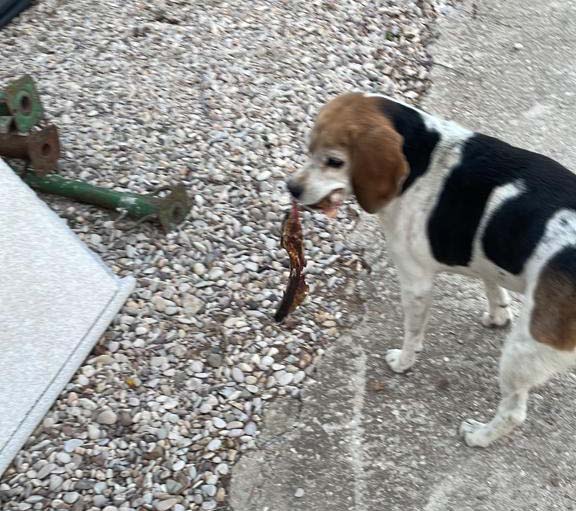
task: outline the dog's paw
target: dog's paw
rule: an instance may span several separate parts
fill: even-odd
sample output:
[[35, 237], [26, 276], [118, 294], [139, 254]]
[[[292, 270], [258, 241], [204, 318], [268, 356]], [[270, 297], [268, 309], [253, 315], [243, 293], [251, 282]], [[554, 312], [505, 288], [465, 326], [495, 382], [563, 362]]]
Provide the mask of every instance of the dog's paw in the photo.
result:
[[397, 373], [402, 373], [408, 370], [413, 365], [415, 361], [414, 359], [410, 360], [403, 359], [401, 349], [389, 349], [386, 354], [385, 359], [387, 363], [392, 370]]
[[461, 423], [459, 431], [466, 444], [471, 447], [486, 447], [491, 443], [492, 439], [489, 438], [487, 425], [472, 419], [467, 419]]
[[495, 311], [485, 312], [482, 317], [481, 321], [483, 325], [488, 328], [502, 328], [508, 325], [512, 322], [512, 314], [509, 306], [503, 307], [498, 307]]

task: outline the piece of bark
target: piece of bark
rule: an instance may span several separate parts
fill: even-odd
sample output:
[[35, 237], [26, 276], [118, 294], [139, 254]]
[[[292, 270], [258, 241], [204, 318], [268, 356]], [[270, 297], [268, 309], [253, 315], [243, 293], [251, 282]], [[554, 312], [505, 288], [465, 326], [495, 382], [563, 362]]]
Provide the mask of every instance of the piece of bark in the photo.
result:
[[287, 251], [290, 261], [290, 273], [288, 283], [281, 302], [274, 317], [277, 322], [281, 322], [302, 303], [308, 292], [308, 287], [306, 283], [304, 274], [305, 262], [302, 231], [297, 203], [293, 202], [291, 210], [286, 216], [282, 225], [282, 229], [281, 246]]

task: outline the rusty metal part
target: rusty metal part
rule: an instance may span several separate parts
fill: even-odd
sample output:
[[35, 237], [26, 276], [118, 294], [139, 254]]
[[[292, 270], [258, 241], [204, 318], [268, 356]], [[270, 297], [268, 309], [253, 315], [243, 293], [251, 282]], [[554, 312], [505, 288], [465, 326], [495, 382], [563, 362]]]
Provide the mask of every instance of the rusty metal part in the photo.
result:
[[26, 75], [8, 84], [0, 94], [0, 116], [12, 116], [16, 129], [21, 133], [27, 133], [40, 122], [44, 114], [43, 107], [33, 77]]
[[156, 207], [158, 219], [165, 232], [168, 232], [177, 226], [184, 222], [192, 206], [191, 200], [186, 191], [186, 187], [182, 184], [178, 184], [170, 189], [170, 193], [165, 197], [160, 198], [156, 197], [152, 197], [149, 199]]
[[102, 207], [108, 209], [124, 212], [131, 217], [144, 220], [157, 220], [166, 232], [170, 231], [184, 221], [191, 207], [191, 202], [183, 183], [170, 188], [167, 196], [159, 197], [152, 195], [141, 195], [129, 192], [123, 192], [94, 186], [80, 181], [70, 180], [54, 174], [46, 176], [40, 176], [30, 173], [22, 176], [23, 181], [36, 190], [73, 199], [77, 201]]
[[0, 134], [0, 156], [2, 157], [22, 159], [30, 162], [36, 173], [43, 175], [56, 169], [57, 163], [60, 156], [60, 145], [57, 127], [53, 125], [49, 125], [26, 135], [22, 135], [14, 133]]

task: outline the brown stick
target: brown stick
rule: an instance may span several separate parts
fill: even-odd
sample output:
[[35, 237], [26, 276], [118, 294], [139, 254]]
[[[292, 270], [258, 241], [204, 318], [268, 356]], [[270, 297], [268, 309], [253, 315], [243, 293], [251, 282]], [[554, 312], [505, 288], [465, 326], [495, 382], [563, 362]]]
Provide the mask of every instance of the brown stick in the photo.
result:
[[304, 269], [306, 264], [304, 254], [302, 231], [297, 204], [293, 202], [291, 210], [286, 216], [282, 225], [282, 232], [281, 245], [287, 251], [290, 261], [290, 273], [288, 283], [281, 302], [274, 317], [277, 322], [281, 322], [302, 303], [308, 292], [308, 287], [305, 281]]

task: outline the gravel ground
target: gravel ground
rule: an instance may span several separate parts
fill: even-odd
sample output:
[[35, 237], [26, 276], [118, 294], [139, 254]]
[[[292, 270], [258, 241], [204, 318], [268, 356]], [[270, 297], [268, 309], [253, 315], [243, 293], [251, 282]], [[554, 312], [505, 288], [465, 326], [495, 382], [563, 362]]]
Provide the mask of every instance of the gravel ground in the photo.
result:
[[166, 236], [146, 223], [138, 225], [110, 213], [45, 196], [73, 230], [120, 275], [133, 274], [140, 282], [132, 298], [0, 481], [1, 510], [226, 510], [228, 472], [241, 453], [254, 446], [265, 404], [279, 395], [299, 396], [302, 382], [312, 374], [314, 361], [324, 347], [352, 323], [348, 284], [362, 267], [362, 257], [345, 243], [358, 212], [352, 204], [340, 213], [345, 222], [331, 222], [316, 214], [303, 214], [311, 296], [286, 324], [278, 327], [271, 320], [287, 278], [287, 256], [279, 247], [279, 226], [289, 201], [284, 191], [284, 177], [301, 162], [307, 134], [318, 106], [334, 94], [353, 89], [387, 91], [414, 102], [425, 91], [430, 63], [426, 48], [436, 8], [432, 0], [280, 0], [229, 1], [45, 0], [0, 33], [1, 82], [30, 71], [38, 80], [49, 117], [59, 125], [65, 152], [60, 172], [101, 185], [148, 193], [182, 179], [195, 199], [189, 219], [178, 231]]

